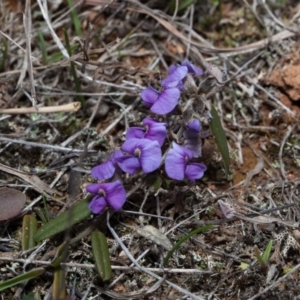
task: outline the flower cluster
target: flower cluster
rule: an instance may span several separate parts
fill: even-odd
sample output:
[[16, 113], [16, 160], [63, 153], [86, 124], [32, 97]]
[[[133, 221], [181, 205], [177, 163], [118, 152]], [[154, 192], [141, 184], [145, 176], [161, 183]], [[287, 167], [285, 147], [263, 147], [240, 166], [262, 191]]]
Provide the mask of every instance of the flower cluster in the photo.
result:
[[[146, 174], [154, 172], [164, 164], [164, 168], [165, 172], [169, 178], [182, 181], [186, 179], [192, 182], [203, 177], [204, 173], [207, 169], [205, 165], [196, 161], [201, 155], [202, 140], [209, 134], [203, 133], [200, 119], [191, 113], [191, 117], [186, 124], [182, 122], [181, 126], [177, 126], [177, 143], [171, 141], [175, 134], [172, 128], [168, 128], [173, 134], [168, 135], [167, 126], [167, 122], [161, 122], [156, 119], [148, 117], [144, 118], [141, 127], [130, 127], [126, 133], [126, 139], [119, 149], [114, 151], [110, 156], [108, 160], [92, 169], [91, 173], [92, 177], [101, 182], [88, 185], [86, 189], [90, 193], [95, 195], [89, 205], [92, 212], [96, 214], [102, 213], [106, 207], [110, 207], [115, 210], [121, 209], [125, 202], [126, 198], [126, 192], [121, 182], [123, 172], [132, 175], [138, 172]], [[161, 81], [161, 87], [160, 91], [156, 90], [150, 86], [141, 92], [141, 97], [145, 105], [150, 108], [151, 112], [157, 115], [165, 115], [171, 113], [179, 103], [182, 95], [191, 87], [195, 90], [196, 86], [194, 81], [194, 77], [203, 75], [203, 71], [192, 64], [186, 60], [180, 65], [170, 67], [168, 76]], [[163, 172], [156, 172], [157, 176], [163, 175]], [[162, 152], [167, 151], [164, 156]], [[111, 182], [103, 182], [107, 180]]]

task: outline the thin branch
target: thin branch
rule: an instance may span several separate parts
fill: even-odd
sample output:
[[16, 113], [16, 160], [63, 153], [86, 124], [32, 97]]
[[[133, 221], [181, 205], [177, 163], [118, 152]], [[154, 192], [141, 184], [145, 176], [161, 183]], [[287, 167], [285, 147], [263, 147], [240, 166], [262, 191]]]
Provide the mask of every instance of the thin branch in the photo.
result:
[[[197, 274], [210, 274], [213, 272], [209, 271], [204, 271], [197, 269], [192, 269], [160, 268], [144, 268], [147, 270], [151, 272], [162, 273], [168, 273]], [[96, 268], [95, 264], [90, 264], [70, 263], [61, 263], [61, 266], [76, 268], [90, 269], [94, 269]], [[21, 259], [9, 256], [0, 256], [0, 261], [27, 263], [28, 265], [28, 259]], [[131, 266], [111, 266], [112, 270], [129, 271], [136, 271], [140, 270], [139, 268]], [[50, 266], [52, 261], [33, 260], [29, 263], [44, 266]]]
[[250, 298], [247, 299], [249, 300], [254, 300], [268, 291], [279, 285], [279, 283], [280, 283], [289, 276], [293, 274], [295, 272], [300, 269], [300, 263], [293, 268], [293, 269], [283, 276], [281, 277], [276, 281], [272, 284], [267, 287], [252, 297]]
[[20, 114], [39, 113], [47, 113], [66, 112], [75, 112], [79, 110], [81, 106], [81, 102], [74, 102], [69, 104], [53, 106], [45, 107], [28, 107], [18, 108], [4, 109], [0, 109], [0, 114]]
[[[122, 249], [131, 261], [136, 267], [138, 270], [143, 272], [159, 280], [162, 280], [162, 278], [156, 274], [144, 267], [138, 264], [138, 263], [132, 255], [128, 250], [124, 243], [123, 243], [114, 230], [110, 225], [109, 220], [110, 215], [108, 212], [107, 217], [107, 226], [111, 233]], [[189, 296], [193, 299], [198, 300], [204, 300], [204, 298], [196, 296], [195, 294], [191, 293], [190, 292], [167, 280], [165, 280], [166, 283], [178, 291], [184, 294]]]
[[26, 0], [25, 11], [24, 15], [23, 16], [23, 21], [25, 30], [26, 42], [26, 55], [28, 72], [30, 85], [31, 95], [30, 99], [34, 107], [36, 106], [37, 102], [35, 88], [34, 80], [32, 63], [31, 56], [31, 26], [32, 22], [31, 11], [31, 2], [30, 0]]
[[287, 179], [286, 177], [284, 165], [282, 157], [284, 145], [285, 145], [287, 140], [291, 134], [294, 128], [295, 128], [295, 124], [294, 126], [289, 126], [287, 131], [285, 135], [282, 140], [279, 151], [278, 156], [279, 163], [280, 165], [280, 169], [282, 177], [286, 180]]
[[[66, 152], [81, 153], [85, 151], [86, 150], [75, 149], [58, 146], [33, 142], [28, 142], [30, 141], [12, 139], [10, 138], [0, 137], [0, 141], [26, 145], [29, 146], [38, 147], [47, 149], [51, 149], [57, 151]], [[97, 153], [97, 151], [90, 150], [87, 152], [92, 153]]]

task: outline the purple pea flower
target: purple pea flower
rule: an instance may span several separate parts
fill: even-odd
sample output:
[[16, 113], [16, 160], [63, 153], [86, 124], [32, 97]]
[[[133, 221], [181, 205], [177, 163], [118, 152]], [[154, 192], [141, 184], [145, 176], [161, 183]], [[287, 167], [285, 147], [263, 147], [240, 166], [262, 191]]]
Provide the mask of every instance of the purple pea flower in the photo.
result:
[[150, 110], [154, 113], [162, 115], [162, 114], [166, 114], [170, 112], [175, 108], [178, 103], [180, 95], [180, 88], [183, 86], [182, 81], [187, 74], [188, 70], [187, 66], [177, 67], [174, 66], [170, 68], [170, 72], [168, 76], [162, 82], [163, 87], [161, 92], [157, 91], [151, 87], [146, 89], [141, 92], [141, 97], [145, 104], [150, 107]]
[[188, 69], [188, 73], [194, 75], [199, 75], [199, 76], [203, 75], [203, 70], [197, 67], [191, 63], [186, 59], [187, 60], [184, 60], [181, 64], [181, 66], [186, 66]]
[[126, 192], [124, 188], [119, 180], [109, 183], [91, 184], [86, 187], [86, 190], [90, 193], [95, 195], [92, 200], [89, 204], [89, 209], [95, 214], [100, 214], [104, 210], [106, 206], [111, 206], [115, 211], [121, 209], [124, 204], [126, 200]]
[[118, 164], [121, 169], [125, 172], [132, 174], [136, 173], [140, 168], [145, 173], [149, 173], [157, 169], [160, 165], [162, 154], [160, 146], [158, 142], [143, 138], [141, 139], [135, 138], [131, 138], [123, 143], [121, 149], [128, 154], [123, 154], [123, 157], [118, 158]]
[[166, 156], [165, 163], [165, 170], [167, 174], [170, 178], [178, 180], [182, 180], [186, 177], [189, 181], [193, 182], [197, 179], [203, 178], [204, 172], [208, 169], [204, 164], [191, 162], [190, 161], [193, 157], [193, 152], [190, 150], [173, 142], [173, 148], [169, 150]]
[[145, 104], [150, 107], [150, 110], [154, 113], [162, 115], [162, 114], [166, 114], [170, 112], [175, 108], [178, 103], [178, 102], [180, 95], [180, 90], [177, 88], [170, 88], [164, 89], [160, 92], [157, 91], [150, 87], [141, 92], [141, 97]]
[[167, 133], [166, 127], [166, 123], [164, 123], [158, 122], [148, 117], [143, 120], [144, 127], [146, 128], [136, 127], [130, 127], [127, 132], [126, 135], [126, 139], [138, 138], [139, 139], [145, 138], [153, 141], [157, 141], [158, 142], [160, 146], [162, 146], [165, 140]]
[[169, 70], [169, 75], [164, 79], [163, 79], [161, 83], [162, 83], [163, 87], [172, 88], [176, 87], [180, 89], [181, 89], [182, 85], [182, 81], [186, 76], [188, 72], [188, 67], [186, 66], [176, 66], [172, 65]]
[[92, 177], [98, 180], [103, 180], [111, 178], [115, 173], [117, 164], [117, 160], [118, 158], [123, 156], [123, 154], [121, 150], [117, 150], [113, 152], [110, 157], [107, 161], [95, 167], [91, 170], [91, 173]]

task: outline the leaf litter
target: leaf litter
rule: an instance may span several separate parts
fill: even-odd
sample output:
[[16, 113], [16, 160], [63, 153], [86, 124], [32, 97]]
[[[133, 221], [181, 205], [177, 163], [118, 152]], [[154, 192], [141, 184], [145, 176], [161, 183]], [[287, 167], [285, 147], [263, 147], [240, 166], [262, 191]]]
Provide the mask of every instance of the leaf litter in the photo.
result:
[[[254, 4], [231, 2], [217, 2], [197, 3], [181, 11], [171, 11], [167, 4], [151, 2], [86, 1], [75, 8], [81, 22], [82, 38], [76, 35], [69, 8], [64, 1], [56, 5], [42, 6], [40, 1], [31, 4], [31, 17], [27, 5], [13, 1], [3, 1], [1, 33], [1, 90], [0, 109], [31, 109], [33, 99], [37, 99], [36, 107], [41, 109], [52, 108], [46, 115], [32, 113], [0, 115], [0, 162], [3, 167], [0, 176], [0, 186], [17, 190], [27, 197], [32, 215], [37, 215], [39, 210], [45, 210], [41, 195], [47, 198], [47, 207], [51, 217], [61, 214], [71, 203], [84, 198], [91, 168], [100, 163], [119, 145], [129, 124], [138, 125], [146, 113], [139, 97], [140, 90], [150, 85], [157, 86], [169, 66], [187, 58], [200, 67], [216, 65], [220, 68], [207, 70], [223, 85], [222, 74], [216, 70], [227, 70], [228, 78], [223, 87], [215, 87], [208, 99], [216, 108], [229, 143], [230, 159], [230, 177], [226, 178], [219, 153], [212, 138], [208, 138], [203, 145], [202, 156], [208, 167], [206, 177], [195, 185], [180, 186], [176, 189], [162, 189], [157, 193], [145, 190], [137, 177], [137, 186], [128, 186], [129, 194], [125, 208], [137, 212], [147, 191], [148, 196], [143, 206], [143, 226], [152, 230], [137, 236], [134, 229], [141, 225], [135, 214], [116, 212], [110, 221], [121, 240], [124, 235], [129, 251], [143, 268], [161, 276], [165, 271], [166, 279], [156, 279], [136, 268], [127, 256], [118, 251], [111, 251], [113, 275], [112, 282], [103, 290], [92, 264], [90, 241], [84, 231], [90, 228], [88, 222], [74, 226], [69, 234], [79, 239], [70, 248], [72, 255], [67, 260], [67, 286], [75, 288], [67, 290], [74, 299], [89, 297], [129, 297], [132, 293], [146, 299], [179, 299], [183, 294], [199, 299], [294, 299], [299, 293], [299, 236], [297, 232], [300, 215], [299, 204], [299, 175], [300, 157], [299, 104], [297, 94], [300, 84], [297, 72], [300, 59], [294, 28], [299, 27], [299, 10], [290, 0], [284, 3]], [[51, 248], [60, 244], [64, 237], [58, 235], [47, 242], [49, 249], [43, 248], [33, 252], [21, 253], [19, 232], [22, 226], [22, 217], [1, 223], [0, 252], [1, 282], [22, 273], [22, 267], [30, 253], [38, 267], [49, 261], [48, 257]], [[36, 289], [47, 300], [51, 283], [49, 276], [43, 275], [35, 280], [35, 289], [31, 284], [4, 291], [3, 298], [10, 299], [15, 295], [25, 296]], [[171, 258], [167, 268], [162, 268], [162, 260], [168, 250], [185, 234], [198, 227], [210, 224], [218, 225], [215, 229], [196, 235], [182, 245]], [[262, 274], [252, 250], [256, 247], [264, 252], [270, 240], [274, 240], [266, 274]], [[60, 111], [60, 106], [75, 103], [83, 97], [90, 102], [87, 106], [82, 103], [81, 109], [68, 112]], [[107, 229], [104, 218], [92, 218], [92, 225], [105, 232], [110, 242], [116, 242]], [[66, 27], [71, 45], [78, 48], [68, 57], [63, 35]], [[77, 76], [80, 80], [80, 93], [76, 90], [69, 61], [74, 62]], [[80, 191], [73, 195], [70, 173], [75, 170], [79, 176], [75, 182]], [[43, 64], [42, 51], [46, 50], [48, 64]], [[44, 50], [37, 32], [41, 32], [46, 46]], [[249, 265], [247, 269], [240, 268], [241, 263]], [[18, 12], [25, 13], [25, 35], [23, 15]], [[163, 244], [166, 249], [162, 250], [157, 245]], [[102, 105], [106, 108], [97, 114]], [[5, 256], [12, 251], [15, 256]], [[72, 152], [81, 153], [80, 158]]]

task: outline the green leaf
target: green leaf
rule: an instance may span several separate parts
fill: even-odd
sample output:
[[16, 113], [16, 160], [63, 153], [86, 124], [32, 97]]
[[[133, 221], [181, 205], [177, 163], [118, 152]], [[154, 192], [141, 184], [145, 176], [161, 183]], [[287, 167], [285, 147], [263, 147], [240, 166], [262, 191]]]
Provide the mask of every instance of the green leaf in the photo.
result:
[[181, 238], [172, 248], [168, 253], [164, 259], [163, 264], [165, 267], [168, 262], [168, 261], [172, 256], [175, 251], [187, 240], [193, 236], [201, 232], [208, 230], [215, 227], [213, 226], [215, 225], [208, 225], [197, 228], [186, 235]]
[[20, 283], [24, 282], [37, 277], [43, 274], [45, 270], [44, 268], [37, 268], [30, 271], [15, 277], [6, 281], [0, 283], [0, 291], [2, 291]]
[[[75, 89], [77, 93], [81, 93], [81, 86], [78, 77], [77, 77], [75, 65], [73, 61], [70, 61], [71, 73], [72, 77], [73, 76], [75, 87]], [[65, 38], [66, 46], [69, 56], [72, 56], [72, 50], [70, 44], [68, 35], [66, 30], [64, 28], [64, 36]], [[82, 105], [84, 105], [85, 101], [85, 98], [81, 95], [80, 94], [79, 99]]]
[[210, 122], [210, 127], [211, 131], [222, 157], [224, 165], [227, 175], [229, 174], [230, 159], [227, 141], [226, 136], [219, 117], [217, 112], [214, 106], [212, 104], [211, 107], [211, 111], [212, 119]]
[[53, 268], [57, 268], [59, 267], [61, 263], [65, 261], [68, 255], [68, 252], [69, 242], [65, 241], [59, 246], [56, 254], [51, 263], [51, 265]]
[[52, 299], [65, 299], [66, 293], [65, 280], [66, 280], [65, 276], [65, 272], [64, 267], [60, 267], [56, 269], [55, 268], [54, 275], [53, 284], [52, 295]]
[[[186, 8], [191, 5], [194, 1], [195, 0], [186, 0], [182, 1], [179, 1], [178, 10], [178, 12]], [[176, 5], [176, 1], [178, 0], [174, 1], [176, 0], [173, 0], [171, 4], [172, 10], [175, 11]]]
[[41, 31], [38, 30], [37, 33], [42, 55], [42, 62], [45, 66], [46, 64], [47, 66], [48, 62], [47, 48], [46, 43], [44, 37]]
[[249, 268], [249, 264], [245, 263], [246, 262], [241, 262], [240, 267], [242, 270], [247, 270]]
[[80, 222], [87, 218], [91, 215], [91, 211], [88, 209], [88, 205], [92, 196], [88, 196], [87, 198], [79, 202], [57, 217], [49, 222], [45, 224], [38, 230], [34, 236], [34, 241], [38, 242], [51, 237], [66, 230], [71, 226]]
[[35, 217], [30, 215], [26, 215], [23, 217], [22, 232], [22, 251], [24, 251], [33, 248], [35, 245], [34, 236], [37, 230], [38, 225]]
[[[53, 54], [48, 57], [48, 64], [52, 64], [60, 61], [65, 58], [61, 52], [57, 52]], [[75, 44], [71, 46], [71, 48], [72, 52], [76, 50], [79, 46], [79, 44]]]
[[257, 246], [258, 245], [254, 245], [253, 251], [254, 249], [254, 254], [258, 262], [261, 266], [265, 266], [265, 263], [263, 259], [260, 254], [260, 252]]
[[92, 233], [91, 242], [92, 240], [92, 249], [95, 262], [97, 270], [102, 281], [105, 282], [110, 280], [112, 276], [111, 264], [110, 259], [109, 251], [106, 238], [104, 234], [97, 230]]
[[74, 2], [71, 0], [67, 0], [69, 8], [71, 9], [71, 17], [75, 30], [77, 36], [81, 37], [82, 35], [81, 27], [81, 23], [77, 12], [75, 8], [74, 7]]
[[41, 300], [41, 298], [38, 290], [34, 291], [36, 292], [32, 292], [26, 295], [25, 294], [23, 298], [21, 299], [23, 300]]
[[4, 71], [5, 63], [7, 59], [8, 55], [8, 50], [7, 41], [4, 39], [3, 38], [1, 42], [0, 43], [0, 47], [2, 43], [2, 45], [0, 55], [0, 72], [3, 72]]
[[270, 240], [262, 256], [262, 260], [266, 263], [267, 263], [270, 257], [271, 252], [272, 248], [273, 242], [274, 241]]

